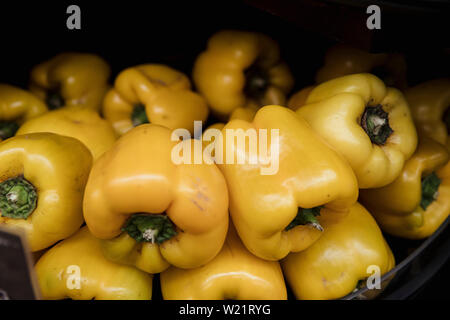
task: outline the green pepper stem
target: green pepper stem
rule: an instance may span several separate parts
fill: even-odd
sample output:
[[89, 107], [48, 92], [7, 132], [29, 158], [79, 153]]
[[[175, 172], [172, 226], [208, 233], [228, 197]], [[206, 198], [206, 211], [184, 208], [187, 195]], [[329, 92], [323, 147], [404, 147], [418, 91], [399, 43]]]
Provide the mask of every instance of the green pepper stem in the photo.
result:
[[122, 231], [126, 232], [134, 239], [138, 242], [148, 242], [160, 244], [168, 240], [177, 234], [175, 227], [168, 217], [164, 215], [140, 214], [135, 214], [129, 218], [122, 229]]
[[11, 121], [0, 121], [0, 138], [3, 140], [7, 139], [15, 135], [18, 129], [19, 129], [19, 125], [15, 122]]
[[429, 205], [438, 198], [438, 189], [440, 185], [441, 181], [434, 172], [429, 175], [423, 178], [422, 181], [422, 196], [420, 205], [425, 211]]
[[58, 109], [64, 106], [65, 105], [65, 101], [61, 94], [60, 90], [58, 89], [52, 89], [47, 91], [46, 97], [45, 101], [50, 110]]
[[32, 184], [22, 177], [17, 177], [15, 178], [9, 179], [0, 183], [0, 215], [6, 217], [17, 219], [26, 219], [35, 210], [37, 202], [37, 193], [35, 188]]
[[369, 106], [366, 107], [361, 119], [361, 125], [369, 137], [372, 142], [378, 145], [384, 145], [389, 137], [393, 132], [393, 131], [389, 124], [388, 113], [383, 110], [381, 105], [379, 104], [373, 107]]
[[133, 109], [131, 116], [132, 123], [135, 127], [142, 124], [146, 123], [150, 123], [149, 122], [146, 112], [145, 106], [142, 104], [136, 104]]
[[299, 225], [308, 225], [320, 231], [323, 231], [323, 228], [318, 221], [316, 217], [321, 215], [320, 214], [321, 206], [317, 206], [319, 207], [309, 208], [310, 209], [299, 208], [296, 216], [285, 229], [285, 231], [287, 231]]

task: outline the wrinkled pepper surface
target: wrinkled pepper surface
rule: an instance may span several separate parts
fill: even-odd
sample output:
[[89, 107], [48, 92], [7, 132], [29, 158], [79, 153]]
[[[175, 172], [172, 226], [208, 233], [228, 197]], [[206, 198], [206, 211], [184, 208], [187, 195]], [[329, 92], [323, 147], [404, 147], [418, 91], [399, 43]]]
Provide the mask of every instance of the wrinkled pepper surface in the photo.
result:
[[71, 235], [79, 229], [83, 221], [82, 208], [82, 201], [84, 190], [92, 163], [92, 157], [88, 149], [76, 139], [51, 133], [33, 133], [13, 137], [0, 143], [0, 223], [8, 227], [19, 228], [25, 231], [32, 251], [39, 251]]
[[420, 84], [405, 91], [405, 96], [409, 104], [413, 118], [415, 122], [419, 134], [429, 137], [447, 146], [448, 150], [450, 150], [450, 102], [450, 79], [436, 79]]
[[324, 220], [325, 231], [321, 238], [309, 248], [301, 252], [288, 255], [281, 263], [286, 280], [293, 291], [297, 299], [310, 300], [338, 299], [350, 293], [357, 287], [360, 280], [364, 280], [373, 275], [375, 270], [371, 266], [379, 267], [380, 276], [386, 273], [395, 266], [395, 259], [376, 222], [367, 210], [357, 202], [351, 209], [349, 214], [337, 223]]
[[287, 300], [287, 293], [280, 265], [275, 261], [269, 261], [263, 260], [251, 254], [241, 242], [234, 228], [230, 225], [227, 238], [221, 251], [214, 259], [205, 265], [194, 269], [182, 269], [171, 267], [160, 275], [163, 298], [167, 300], [282, 300]]
[[364, 73], [371, 73], [380, 77], [387, 85], [395, 87], [402, 90], [407, 87], [406, 72], [407, 67], [405, 59], [403, 55], [396, 53], [370, 53], [366, 51], [346, 45], [339, 44], [330, 48], [325, 55], [324, 64], [317, 72], [316, 77], [316, 83], [321, 83], [332, 79], [351, 74]]
[[49, 300], [57, 300], [69, 298], [75, 300], [149, 300], [152, 296], [152, 276], [133, 267], [114, 263], [104, 257], [101, 248], [100, 241], [91, 235], [87, 227], [83, 227], [80, 231], [49, 249], [39, 260], [35, 266], [35, 269], [41, 290], [42, 298]]
[[188, 129], [192, 134], [194, 127], [194, 121], [205, 121], [209, 112], [206, 102], [202, 96], [192, 91], [190, 81], [186, 75], [165, 65], [157, 64], [145, 64], [126, 69], [119, 74], [115, 81], [114, 88], [110, 89], [104, 99], [103, 112], [106, 119], [111, 122], [117, 133], [121, 135], [138, 125], [145, 123], [151, 123], [164, 126], [172, 129], [183, 128]]
[[[327, 145], [310, 127], [305, 121], [288, 108], [277, 106], [265, 106], [258, 111], [253, 121], [233, 120], [227, 123], [222, 130], [223, 142], [220, 138], [214, 142], [216, 162], [221, 142], [224, 158], [239, 155], [245, 156], [244, 161], [238, 162], [237, 157], [233, 164], [224, 160], [223, 164], [218, 164], [227, 181], [230, 194], [230, 211], [233, 222], [241, 239], [248, 250], [260, 258], [268, 260], [278, 260], [285, 257], [290, 252], [297, 252], [305, 249], [319, 238], [323, 230], [319, 223], [323, 216], [331, 215], [337, 218], [347, 213], [350, 206], [357, 200], [358, 192], [356, 177], [347, 162]], [[268, 158], [274, 155], [272, 164], [265, 160], [265, 155], [252, 148], [246, 140], [255, 140], [262, 150], [265, 139], [258, 137], [266, 131]], [[235, 137], [226, 135], [228, 129], [234, 129]], [[278, 130], [278, 139], [271, 135]], [[250, 159], [260, 159], [251, 164]], [[274, 164], [278, 160], [278, 169]], [[254, 131], [254, 138], [249, 138]], [[264, 174], [262, 168], [268, 169]]]
[[450, 213], [450, 169], [449, 156], [445, 147], [431, 139], [422, 138], [416, 151], [406, 163], [399, 177], [392, 183], [382, 188], [366, 190], [361, 190], [361, 201], [372, 213], [383, 230], [395, 236], [413, 239], [421, 239], [429, 236], [443, 223]]
[[0, 141], [8, 138], [14, 136], [22, 123], [32, 118], [40, 115], [48, 111], [47, 106], [37, 97], [31, 93], [25, 90], [23, 90], [17, 87], [5, 84], [0, 84]]
[[84, 106], [99, 111], [105, 94], [109, 87], [108, 83], [108, 79], [111, 73], [109, 65], [100, 57], [94, 54], [69, 52], [60, 54], [34, 67], [31, 72], [31, 77], [30, 90], [44, 101], [51, 110], [73, 105]]
[[[172, 150], [179, 142], [171, 140], [171, 129], [152, 124], [143, 124], [131, 130], [120, 138], [113, 147], [96, 161], [91, 171], [84, 198], [84, 216], [87, 224], [93, 235], [104, 240], [102, 244], [106, 256], [113, 261], [133, 265], [150, 273], [160, 272], [172, 265], [182, 268], [193, 268], [205, 264], [216, 256], [224, 243], [228, 227], [228, 194], [225, 180], [220, 171], [213, 163], [189, 164], [175, 164], [172, 157]], [[184, 140], [182, 144], [191, 145], [194, 140]]]
[[100, 116], [97, 112], [91, 109], [78, 106], [71, 106], [51, 111], [43, 115], [27, 121], [23, 124], [17, 132], [17, 134], [23, 134], [37, 132], [50, 132], [75, 138], [81, 141], [91, 152], [95, 160], [108, 149], [111, 148], [117, 138], [117, 136], [111, 124]]
[[286, 95], [292, 88], [294, 80], [288, 66], [280, 60], [279, 46], [276, 42], [264, 34], [231, 30], [224, 30], [213, 35], [208, 42], [207, 49], [199, 55], [194, 65], [193, 74], [194, 83], [199, 91], [206, 99], [213, 112], [218, 116], [226, 119], [237, 108], [251, 107], [256, 108], [271, 104], [286, 104]]
[[328, 81], [317, 86], [309, 93], [306, 103], [295, 112], [305, 119], [330, 145], [344, 156], [352, 167], [357, 177], [360, 189], [381, 187], [390, 183], [398, 177], [406, 160], [410, 158], [417, 146], [417, 134], [408, 105], [402, 93], [398, 89], [386, 87], [380, 79], [370, 74], [358, 74], [346, 76]]

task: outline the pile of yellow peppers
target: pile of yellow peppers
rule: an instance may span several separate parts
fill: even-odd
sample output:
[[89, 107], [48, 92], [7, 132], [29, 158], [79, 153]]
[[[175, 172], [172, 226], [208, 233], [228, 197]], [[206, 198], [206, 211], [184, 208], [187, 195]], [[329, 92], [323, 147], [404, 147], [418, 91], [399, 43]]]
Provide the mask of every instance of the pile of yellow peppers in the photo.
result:
[[[150, 63], [123, 69], [110, 84], [110, 66], [98, 55], [72, 52], [58, 55], [32, 68], [28, 90], [0, 83], [0, 225], [23, 231], [36, 258], [35, 269], [43, 299], [151, 299], [153, 278], [157, 273], [163, 299], [287, 299], [289, 288], [297, 299], [338, 299], [360, 288], [377, 271], [380, 278], [395, 267], [394, 256], [382, 233], [409, 239], [423, 239], [430, 236], [448, 218], [450, 211], [450, 111], [450, 79], [435, 79], [410, 88], [406, 81], [406, 62], [401, 54], [374, 54], [342, 45], [330, 48], [313, 84], [293, 93], [294, 78], [275, 40], [261, 33], [225, 30], [213, 35], [194, 63], [191, 77], [166, 65]], [[225, 164], [203, 151], [203, 161], [197, 162], [194, 154], [183, 155], [191, 162], [173, 162], [173, 153], [178, 145], [195, 149], [201, 136], [180, 140], [174, 133], [176, 128], [195, 135], [195, 120], [205, 125], [208, 119], [218, 119], [202, 135], [214, 132], [226, 137], [220, 145], [216, 139], [210, 145], [200, 142], [201, 151], [214, 147], [215, 153], [232, 151], [246, 161]], [[278, 130], [278, 139], [268, 138], [267, 150], [278, 150], [278, 168], [273, 174], [261, 174], [261, 169], [267, 166], [256, 150], [237, 141], [251, 131]], [[235, 130], [237, 139], [226, 136], [229, 129]], [[381, 68], [384, 78], [373, 75]], [[254, 137], [261, 143], [264, 137], [260, 134]]]

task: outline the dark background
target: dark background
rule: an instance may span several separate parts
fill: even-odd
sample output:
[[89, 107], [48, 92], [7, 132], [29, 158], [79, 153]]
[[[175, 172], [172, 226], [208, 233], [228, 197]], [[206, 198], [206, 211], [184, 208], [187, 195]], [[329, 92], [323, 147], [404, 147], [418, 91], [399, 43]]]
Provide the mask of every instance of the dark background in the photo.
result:
[[[450, 68], [448, 2], [444, 1], [418, 1], [418, 8], [412, 5], [416, 1], [407, 1], [408, 5], [391, 5], [405, 1], [370, 1], [370, 3], [379, 3], [382, 11], [382, 29], [373, 31], [366, 29], [366, 1], [320, 1], [314, 0], [270, 1], [266, 0], [252, 1], [212, 1], [208, 2], [188, 1], [144, 1], [128, 0], [124, 2], [104, 1], [2, 1], [0, 5], [0, 81], [23, 86], [27, 86], [30, 67], [62, 51], [82, 51], [98, 53], [110, 63], [113, 69], [113, 76], [126, 67], [145, 62], [166, 63], [189, 74], [196, 55], [204, 49], [208, 37], [216, 31], [225, 28], [233, 28], [262, 31], [270, 35], [280, 43], [283, 57], [290, 65], [296, 76], [296, 90], [312, 83], [315, 72], [322, 62], [324, 52], [333, 42], [342, 41], [375, 52], [405, 52], [409, 63], [408, 75], [411, 85], [428, 79], [448, 75]], [[72, 3], [81, 7], [81, 30], [67, 30], [66, 25], [66, 9]]]
[[[373, 31], [365, 27], [367, 1], [315, 1], [311, 0], [283, 1], [255, 1], [165, 2], [128, 0], [123, 2], [103, 1], [75, 1], [2, 1], [0, 5], [0, 81], [27, 88], [30, 69], [36, 64], [64, 51], [94, 52], [100, 55], [109, 62], [113, 70], [113, 77], [124, 68], [141, 63], [165, 63], [190, 75], [193, 62], [198, 53], [203, 50], [209, 36], [220, 29], [231, 28], [260, 31], [270, 35], [280, 43], [283, 58], [288, 62], [296, 78], [295, 90], [313, 83], [314, 75], [322, 62], [325, 51], [332, 43], [343, 42], [374, 52], [401, 52], [405, 54], [408, 62], [408, 78], [410, 86], [437, 77], [449, 76], [450, 67], [449, 24], [448, 1], [370, 1], [370, 4], [379, 4], [382, 11], [382, 29]], [[448, 299], [449, 263], [421, 290], [411, 296], [420, 299]], [[66, 7], [74, 3], [81, 7], [81, 30], [67, 30], [66, 25]]]
[[450, 264], [448, 261], [437, 274], [433, 277], [431, 281], [426, 284], [424, 288], [421, 289], [418, 293], [412, 297], [415, 299], [435, 299], [444, 300], [442, 299], [448, 300], [449, 296], [448, 287], [450, 283], [450, 278], [449, 274], [450, 270]]

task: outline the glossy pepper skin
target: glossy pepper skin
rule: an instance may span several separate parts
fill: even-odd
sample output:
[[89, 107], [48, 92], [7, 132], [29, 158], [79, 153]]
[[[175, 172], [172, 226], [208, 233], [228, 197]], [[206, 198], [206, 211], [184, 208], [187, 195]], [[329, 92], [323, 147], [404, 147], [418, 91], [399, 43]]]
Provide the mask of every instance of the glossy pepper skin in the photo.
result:
[[82, 201], [84, 190], [92, 163], [92, 157], [88, 149], [76, 139], [51, 133], [33, 133], [13, 137], [0, 143], [0, 212], [0, 224], [25, 230], [32, 251], [38, 251], [48, 247], [58, 241], [66, 238], [78, 230], [83, 222], [82, 207]]
[[[102, 245], [106, 256], [115, 261], [136, 266], [140, 269], [152, 273], [161, 272], [171, 264], [181, 268], [194, 268], [209, 262], [220, 251], [226, 236], [228, 225], [228, 195], [226, 183], [219, 169], [213, 164], [176, 164], [172, 160], [172, 149], [179, 143], [171, 140], [171, 129], [153, 124], [143, 124], [131, 130], [120, 138], [113, 147], [96, 161], [91, 171], [84, 198], [84, 215], [87, 225], [94, 236], [105, 240]], [[142, 216], [146, 219], [169, 219], [170, 228], [140, 227], [142, 237], [137, 237], [125, 228]], [[192, 144], [193, 140], [184, 140], [184, 144]]]
[[48, 104], [49, 109], [56, 109], [61, 107], [74, 105], [87, 107], [98, 111], [100, 110], [103, 98], [109, 87], [108, 83], [108, 79], [111, 73], [109, 65], [99, 56], [93, 54], [83, 53], [70, 52], [60, 54], [34, 67], [31, 72], [30, 86], [30, 90]]
[[330, 145], [344, 156], [352, 167], [356, 175], [361, 189], [381, 187], [390, 183], [399, 175], [406, 160], [410, 158], [417, 146], [417, 134], [408, 105], [402, 93], [397, 89], [386, 87], [380, 79], [370, 74], [356, 74], [334, 79], [317, 86], [309, 94], [305, 104], [295, 112], [307, 121], [315, 131], [321, 135]]
[[258, 33], [230, 30], [224, 30], [213, 35], [208, 42], [207, 49], [198, 56], [193, 69], [193, 79], [198, 90], [206, 99], [213, 112], [218, 116], [227, 120], [229, 116], [235, 109], [248, 107], [257, 108], [270, 104], [284, 104], [286, 100], [286, 95], [292, 88], [294, 80], [288, 66], [280, 60], [280, 54], [278, 44], [266, 35]]
[[95, 160], [108, 149], [111, 148], [117, 138], [117, 136], [111, 124], [100, 116], [97, 112], [91, 109], [78, 106], [71, 106], [55, 110], [49, 112], [40, 116], [27, 121], [23, 124], [17, 132], [17, 134], [23, 134], [37, 132], [50, 132], [75, 138], [81, 141], [91, 152]]
[[450, 103], [450, 78], [444, 78], [442, 79], [437, 79], [422, 83], [405, 91], [405, 96], [409, 104], [413, 118], [415, 122], [419, 134], [425, 136], [429, 137], [446, 146], [450, 151], [450, 140], [449, 136], [450, 126], [450, 113], [449, 109]]
[[[370, 211], [384, 231], [396, 236], [412, 239], [422, 239], [429, 236], [443, 223], [450, 213], [450, 169], [449, 156], [445, 147], [431, 139], [422, 138], [416, 151], [406, 163], [399, 177], [392, 183], [382, 188], [366, 190], [361, 190], [361, 201]], [[432, 190], [427, 191], [427, 186], [423, 184], [428, 182], [433, 172], [440, 181], [438, 185], [431, 186]]]
[[406, 74], [407, 67], [405, 59], [401, 54], [395, 53], [370, 53], [366, 51], [346, 45], [339, 44], [330, 48], [326, 53], [323, 66], [317, 71], [316, 78], [316, 83], [320, 84], [326, 81], [336, 78], [351, 74], [366, 73], [374, 73], [378, 75], [377, 68], [383, 81], [389, 85], [402, 90], [407, 87]]
[[20, 88], [6, 84], [0, 84], [0, 141], [8, 138], [14, 135], [22, 123], [32, 118], [40, 115], [48, 111], [47, 106], [37, 97], [28, 91], [20, 89]]
[[165, 65], [157, 64], [145, 64], [126, 69], [117, 76], [114, 86], [105, 97], [103, 107], [103, 113], [106, 119], [111, 122], [116, 131], [120, 136], [136, 126], [148, 122], [167, 127], [171, 129], [184, 128], [192, 132], [194, 127], [194, 121], [205, 121], [209, 112], [206, 102], [203, 97], [191, 90], [191, 83], [186, 75]]
[[[243, 165], [235, 160], [234, 164], [218, 164], [227, 181], [230, 194], [230, 211], [233, 222], [241, 239], [248, 250], [258, 257], [268, 260], [278, 260], [283, 258], [290, 252], [297, 252], [305, 249], [318, 239], [322, 233], [317, 223], [301, 223], [293, 228], [296, 217], [305, 209], [319, 209], [318, 223], [327, 215], [338, 217], [346, 214], [350, 206], [358, 199], [358, 188], [355, 176], [347, 162], [327, 145], [309, 126], [306, 122], [289, 109], [281, 106], [265, 106], [258, 111], [253, 121], [232, 120], [222, 128], [224, 156], [242, 154], [246, 156]], [[237, 142], [239, 138], [244, 139], [249, 129], [259, 136], [266, 129], [268, 139], [267, 150], [272, 150], [272, 130], [279, 130], [278, 144], [273, 140], [274, 145], [278, 145], [279, 163], [277, 171], [261, 174], [261, 168], [270, 166], [259, 161], [255, 164], [250, 163], [250, 158], [258, 159], [258, 154]], [[227, 133], [228, 129], [234, 129], [238, 139], [231, 140], [231, 147], [227, 148]], [[219, 144], [215, 143], [217, 149]]]
[[368, 211], [357, 202], [351, 209], [348, 215], [337, 223], [324, 220], [325, 231], [321, 238], [309, 248], [301, 252], [290, 254], [281, 263], [286, 280], [298, 300], [315, 300], [338, 299], [352, 292], [357, 286], [359, 280], [365, 280], [374, 273], [367, 268], [373, 265], [379, 267], [381, 275], [385, 274], [395, 266], [395, 259], [377, 224]]
[[[35, 266], [36, 272], [40, 286], [43, 299], [50, 300], [70, 299], [77, 300], [150, 300], [152, 296], [152, 276], [133, 267], [114, 263], [106, 259], [102, 253], [100, 241], [91, 235], [87, 227], [83, 227], [77, 233], [48, 250], [39, 260]], [[76, 280], [76, 275], [80, 275], [80, 281]]]
[[287, 293], [280, 265], [275, 261], [265, 261], [251, 254], [241, 242], [234, 228], [230, 225], [227, 238], [221, 251], [213, 260], [201, 267], [189, 270], [172, 267], [162, 273], [160, 277], [162, 293], [165, 300], [283, 300], [287, 300]]

